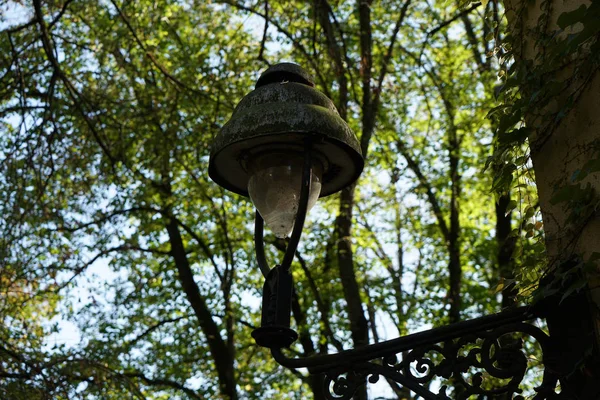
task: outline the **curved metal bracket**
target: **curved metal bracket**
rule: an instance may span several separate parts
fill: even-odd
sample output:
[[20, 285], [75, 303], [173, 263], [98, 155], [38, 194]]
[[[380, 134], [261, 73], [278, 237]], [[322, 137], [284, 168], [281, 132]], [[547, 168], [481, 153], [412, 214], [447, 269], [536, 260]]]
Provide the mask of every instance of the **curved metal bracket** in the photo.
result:
[[302, 176], [298, 209], [292, 233], [283, 258], [281, 264], [269, 269], [265, 254], [263, 237], [264, 233], [264, 222], [257, 210], [255, 217], [255, 248], [258, 265], [266, 279], [263, 288], [263, 294], [261, 327], [254, 330], [252, 335], [258, 345], [269, 348], [278, 347], [289, 347], [298, 337], [297, 333], [290, 328], [291, 302], [293, 287], [293, 279], [289, 270], [299, 242], [306, 216], [312, 176], [311, 140], [309, 137], [305, 142]]
[[[297, 249], [307, 213], [312, 177], [312, 157], [311, 153], [312, 147], [312, 141], [309, 136], [305, 142], [301, 187], [298, 208], [293, 229], [284, 256], [280, 265], [283, 269], [288, 270], [290, 267]], [[255, 212], [255, 231], [254, 240], [257, 262], [262, 273], [266, 277], [270, 269], [265, 255], [264, 244], [264, 221], [257, 209]]]
[[[429, 390], [429, 384], [436, 378], [448, 381], [455, 388], [454, 399], [466, 399], [473, 395], [486, 399], [514, 397], [496, 397], [521, 393], [520, 386], [528, 368], [528, 356], [525, 352], [523, 338], [527, 337], [536, 342], [542, 355], [541, 361], [545, 367], [542, 383], [536, 388], [536, 400], [556, 398], [555, 388], [558, 380], [550, 337], [539, 328], [525, 321], [537, 318], [532, 307], [521, 307], [492, 315], [461, 322], [335, 354], [320, 355], [303, 358], [289, 358], [284, 355], [281, 348], [271, 348], [272, 355], [279, 364], [292, 369], [307, 368], [311, 374], [325, 373], [326, 396], [330, 399], [350, 399], [358, 388], [368, 382], [376, 382], [379, 376], [384, 376], [428, 400], [451, 400], [446, 393], [446, 386], [442, 386], [437, 394]], [[464, 375], [471, 375], [467, 380]]]
[[264, 247], [263, 237], [264, 233], [264, 221], [258, 210], [255, 210], [255, 229], [254, 240], [256, 256], [258, 265], [264, 277], [266, 278], [270, 270], [266, 257]]

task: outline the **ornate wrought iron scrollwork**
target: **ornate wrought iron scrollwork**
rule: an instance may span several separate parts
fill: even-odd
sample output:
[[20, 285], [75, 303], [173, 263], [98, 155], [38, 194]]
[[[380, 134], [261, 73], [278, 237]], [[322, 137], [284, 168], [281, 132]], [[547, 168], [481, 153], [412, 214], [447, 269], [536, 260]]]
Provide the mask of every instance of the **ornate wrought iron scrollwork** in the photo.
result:
[[[543, 330], [525, 321], [535, 318], [526, 307], [494, 315], [463, 322], [336, 354], [293, 359], [285, 357], [279, 348], [271, 351], [279, 363], [290, 368], [308, 368], [311, 373], [324, 373], [327, 398], [339, 400], [350, 399], [358, 388], [368, 382], [375, 383], [381, 375], [427, 400], [463, 400], [473, 398], [489, 400], [523, 399], [523, 384], [530, 369], [536, 363], [544, 369], [541, 382], [532, 391], [533, 400], [557, 399], [556, 389], [558, 378], [553, 367], [551, 339]], [[533, 359], [533, 353], [537, 353], [540, 357]]]
[[369, 372], [368, 368], [362, 369], [361, 368], [347, 372], [342, 370], [336, 371], [331, 371], [325, 374], [325, 378], [324, 383], [326, 388], [325, 395], [328, 400], [346, 400], [351, 399], [354, 394], [359, 387], [365, 384], [366, 380], [370, 383], [376, 383], [379, 379], [379, 374], [375, 372]]
[[[494, 399], [503, 394], [509, 398], [516, 398], [523, 391], [520, 387], [528, 368], [528, 358], [523, 347], [524, 337], [532, 338], [540, 347], [540, 351], [545, 355], [549, 354], [549, 337], [540, 329], [528, 323], [519, 322], [510, 324], [488, 331], [479, 332], [443, 342], [419, 347], [403, 353], [401, 362], [396, 362], [387, 357], [383, 358], [383, 366], [392, 370], [421, 385], [427, 385], [437, 377], [448, 381], [448, 385], [442, 386], [439, 393], [433, 398], [450, 399], [445, 391], [449, 385], [454, 387], [454, 398], [458, 400], [467, 399], [475, 394], [480, 398]], [[551, 371], [546, 370], [541, 384], [535, 389], [537, 393], [533, 399], [539, 400], [554, 397], [557, 378]], [[473, 369], [480, 370], [471, 374], [470, 380], [464, 377]]]
[[[518, 399], [523, 391], [520, 387], [528, 368], [528, 360], [523, 347], [523, 336], [534, 339], [543, 354], [548, 354], [550, 338], [542, 330], [528, 323], [518, 322], [487, 331], [479, 332], [437, 343], [433, 343], [403, 352], [399, 363], [395, 353], [381, 358], [381, 364], [373, 362], [352, 365], [326, 374], [326, 385], [329, 399], [350, 399], [355, 391], [367, 381], [376, 382], [380, 375], [392, 380], [420, 395], [426, 399], [449, 400], [448, 387], [453, 386], [453, 398], [458, 400], [467, 399], [474, 395], [479, 399], [495, 399], [502, 395], [503, 399]], [[557, 397], [555, 392], [557, 377], [548, 369], [544, 374], [542, 383], [535, 390], [534, 400], [551, 399]], [[447, 380], [446, 385], [441, 385], [437, 394], [429, 390], [428, 386], [436, 378]], [[481, 370], [472, 374], [468, 380], [464, 377], [473, 369]]]

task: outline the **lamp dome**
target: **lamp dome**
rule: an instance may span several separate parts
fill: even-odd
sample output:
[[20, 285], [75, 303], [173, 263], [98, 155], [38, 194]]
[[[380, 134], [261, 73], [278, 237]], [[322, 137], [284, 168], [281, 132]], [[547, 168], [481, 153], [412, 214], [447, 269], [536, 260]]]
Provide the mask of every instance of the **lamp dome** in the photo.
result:
[[339, 115], [332, 101], [314, 87], [313, 80], [307, 72], [296, 64], [283, 63], [272, 66], [263, 73], [257, 82], [255, 89], [242, 99], [235, 109], [230, 119], [215, 137], [211, 151], [209, 165], [209, 175], [211, 179], [224, 188], [244, 196], [248, 196], [248, 185], [252, 174], [250, 166], [255, 159], [267, 153], [296, 155], [303, 153], [306, 137], [312, 138], [312, 159], [319, 163], [321, 175], [320, 179], [321, 187], [319, 196], [323, 197], [337, 192], [354, 182], [359, 176], [364, 166], [359, 142], [350, 127]]

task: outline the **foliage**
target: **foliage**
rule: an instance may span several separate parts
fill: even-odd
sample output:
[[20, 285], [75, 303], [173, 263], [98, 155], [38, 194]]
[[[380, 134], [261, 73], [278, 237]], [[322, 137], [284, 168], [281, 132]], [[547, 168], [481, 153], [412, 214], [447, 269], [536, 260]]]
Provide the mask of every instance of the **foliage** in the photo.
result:
[[[501, 104], [491, 110], [487, 116], [498, 125], [493, 155], [488, 159], [488, 165], [492, 165], [495, 172], [494, 189], [501, 194], [517, 188], [519, 196], [511, 202], [515, 206], [520, 205], [523, 224], [512, 234], [521, 238], [520, 257], [515, 258], [523, 261], [517, 273], [516, 278], [524, 294], [530, 295], [542, 275], [559, 268], [557, 263], [547, 259], [544, 249], [544, 233], [540, 214], [535, 209], [540, 205], [533, 194], [520, 188], [528, 188], [534, 179], [531, 151], [543, 147], [546, 142], [550, 141], [556, 130], [579, 102], [582, 94], [586, 92], [600, 65], [598, 56], [600, 28], [597, 23], [600, 12], [600, 7], [594, 2], [560, 14], [554, 26], [551, 20], [553, 11], [551, 1], [542, 1], [537, 23], [533, 28], [526, 26], [523, 20], [529, 11], [525, 2], [515, 11], [513, 33], [502, 40], [497, 56], [502, 67], [499, 75], [503, 82], [498, 91]], [[550, 203], [554, 205], [560, 204], [566, 212], [566, 223], [573, 226], [578, 232], [594, 216], [599, 202], [586, 177], [598, 170], [598, 139], [589, 144], [594, 152], [582, 167], [573, 173], [568, 183], [555, 183]], [[563, 277], [558, 273], [556, 281], [536, 291], [536, 298], [540, 299], [554, 294]], [[528, 43], [520, 36], [525, 29], [533, 29], [533, 43]], [[580, 279], [574, 279], [578, 285], [565, 288], [565, 292], [571, 293], [574, 288], [581, 290]], [[544, 49], [536, 52], [535, 59], [531, 54], [531, 45], [535, 49]], [[576, 268], [569, 272], [579, 276], [580, 271]]]
[[[535, 208], [523, 204], [535, 201], [533, 178], [525, 160], [513, 160], [523, 143], [526, 128], [513, 129], [523, 114], [504, 114], [497, 123], [486, 121], [485, 114], [494, 105], [495, 65], [490, 54], [510, 55], [490, 43], [502, 30], [501, 6], [493, 2], [460, 8], [452, 2], [383, 1], [370, 4], [368, 12], [352, 2], [289, 2], [179, 1], [99, 2], [89, 1], [33, 2], [0, 2], [10, 12], [1, 20], [0, 151], [1, 260], [0, 397], [23, 398], [320, 398], [318, 386], [304, 371], [295, 374], [277, 367], [268, 354], [254, 345], [249, 332], [259, 324], [259, 291], [262, 284], [253, 253], [251, 204], [219, 188], [206, 178], [210, 141], [268, 63], [292, 59], [314, 73], [318, 88], [331, 97], [363, 143], [368, 165], [353, 195], [352, 270], [372, 342], [452, 320], [500, 310], [499, 282], [508, 283], [497, 258], [508, 238], [498, 236], [496, 216], [501, 215], [516, 232], [543, 238]], [[301, 248], [293, 268], [297, 295], [293, 320], [301, 338], [292, 351], [305, 355], [349, 348], [355, 338], [339, 254], [340, 197], [323, 199], [308, 221]], [[518, 71], [505, 72], [503, 111], [523, 101], [511, 87]], [[498, 214], [491, 189], [521, 193], [520, 199]], [[54, 345], [65, 331], [64, 320], [77, 324], [80, 342]], [[517, 266], [540, 252], [539, 246], [516, 246]], [[495, 142], [494, 160], [511, 159], [491, 174], [482, 170]], [[281, 258], [282, 243], [267, 235], [269, 260]], [[521, 209], [522, 221], [511, 221], [511, 209]]]

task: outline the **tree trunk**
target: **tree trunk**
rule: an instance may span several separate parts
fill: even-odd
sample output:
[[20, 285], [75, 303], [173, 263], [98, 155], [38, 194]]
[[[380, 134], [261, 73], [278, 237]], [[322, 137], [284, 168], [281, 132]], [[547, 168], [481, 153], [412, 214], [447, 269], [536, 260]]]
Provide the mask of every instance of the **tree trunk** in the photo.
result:
[[167, 221], [166, 226], [171, 246], [171, 252], [175, 262], [179, 275], [179, 279], [187, 298], [197, 317], [201, 328], [206, 338], [218, 375], [220, 392], [226, 400], [237, 400], [237, 396], [232, 354], [231, 354], [227, 345], [221, 336], [219, 328], [212, 318], [212, 316], [204, 299], [200, 294], [199, 288], [195, 282], [186, 254], [181, 234], [176, 220], [172, 218]]
[[[514, 279], [514, 267], [511, 261], [516, 242], [515, 238], [510, 237], [511, 229], [511, 222], [512, 212], [506, 211], [510, 201], [510, 194], [500, 196], [495, 206], [496, 222], [496, 241], [498, 246], [497, 255], [497, 261], [498, 275], [504, 282]], [[509, 283], [502, 289], [502, 300], [501, 305], [503, 310], [515, 304], [515, 300], [516, 292], [514, 283]]]
[[[354, 202], [354, 185], [353, 185], [342, 190], [340, 200], [340, 213], [336, 220], [336, 226], [338, 242], [337, 251], [338, 266], [345, 299], [347, 303], [347, 308], [353, 342], [355, 348], [368, 345], [369, 341], [368, 326], [367, 320], [365, 317], [359, 289], [354, 269], [352, 244], [351, 239], [352, 215]], [[363, 385], [357, 392], [354, 399], [366, 399], [366, 389]]]
[[[300, 305], [297, 292], [295, 290], [292, 297], [292, 311], [298, 327], [299, 333], [299, 341], [303, 349], [305, 358], [316, 354], [316, 350], [313, 342], [310, 336], [310, 332], [307, 325], [306, 316]], [[323, 374], [317, 374], [313, 375], [311, 374], [308, 378], [308, 383], [311, 388], [315, 400], [325, 400], [324, 379]]]
[[451, 112], [452, 108], [447, 106], [448, 112], [448, 118], [452, 121], [448, 131], [449, 159], [449, 172], [451, 184], [450, 215], [450, 229], [448, 239], [449, 261], [449, 293], [450, 313], [449, 311], [450, 322], [453, 323], [460, 321], [461, 305], [461, 289], [462, 271], [460, 258], [461, 254], [460, 243], [460, 228], [459, 209], [460, 187], [459, 160], [460, 144], [457, 135], [457, 130], [453, 122], [454, 114]]
[[[598, 172], [590, 173], [581, 183], [588, 186], [588, 192], [592, 194], [592, 211], [574, 218], [569, 214], [586, 205], [553, 201], [556, 191], [574, 185], [577, 175], [589, 161], [598, 159], [600, 120], [600, 77], [597, 67], [585, 71], [577, 70], [576, 64], [592, 56], [588, 46], [580, 46], [572, 57], [566, 56], [561, 59], [563, 65], [544, 75], [541, 87], [553, 81], [561, 84], [561, 92], [546, 103], [530, 107], [524, 119], [532, 130], [529, 141], [544, 225], [550, 272], [569, 273], [575, 278], [574, 268], [582, 264], [565, 262], [574, 257], [587, 261], [593, 253], [600, 252], [600, 219], [596, 210], [600, 188], [600, 176]], [[564, 398], [598, 399], [597, 382], [600, 376], [600, 358], [597, 351], [600, 341], [600, 281], [597, 263], [594, 268], [582, 272], [588, 282], [585, 294], [549, 307], [547, 318], [551, 336], [557, 340], [556, 348], [563, 353], [559, 365], [564, 378], [560, 381]], [[590, 6], [592, 2], [579, 0], [566, 2], [555, 0], [527, 2], [520, 0], [505, 0], [505, 6], [513, 38], [518, 38], [513, 45], [520, 64], [529, 72], [542, 65], [555, 42], [544, 39], [558, 29], [558, 18], [562, 13], [574, 10], [583, 5]], [[582, 29], [579, 23], [558, 36], [559, 41]], [[563, 292], [568, 288], [561, 286]]]

